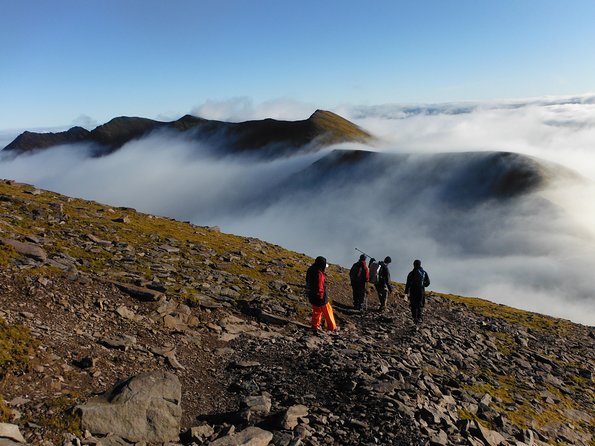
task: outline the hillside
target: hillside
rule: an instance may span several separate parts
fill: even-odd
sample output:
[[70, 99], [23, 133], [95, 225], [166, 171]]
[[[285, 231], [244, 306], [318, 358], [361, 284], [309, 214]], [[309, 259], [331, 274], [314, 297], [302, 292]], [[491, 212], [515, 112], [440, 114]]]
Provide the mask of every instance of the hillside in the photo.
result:
[[284, 121], [272, 119], [249, 121], [237, 123], [209, 120], [187, 115], [175, 121], [167, 122], [135, 117], [118, 117], [89, 131], [80, 127], [74, 127], [65, 132], [47, 133], [24, 132], [3, 149], [6, 153], [20, 154], [49, 148], [53, 146], [84, 143], [94, 146], [93, 156], [103, 156], [118, 150], [126, 143], [158, 131], [168, 131], [186, 133], [191, 140], [206, 142], [227, 152], [246, 152], [263, 151], [268, 155], [290, 155], [298, 148], [314, 149], [342, 142], [363, 142], [371, 139], [371, 135], [354, 124], [331, 112], [318, 110], [307, 119], [299, 121]]
[[[313, 334], [308, 327], [310, 309], [302, 295], [302, 282], [311, 258], [256, 239], [224, 234], [220, 230], [64, 196], [5, 180], [0, 185], [0, 424], [0, 445], [20, 444], [15, 425], [28, 444], [119, 444], [178, 442], [185, 444], [368, 445], [593, 445], [595, 328], [498, 305], [479, 299], [430, 293], [421, 329], [414, 328], [399, 284], [386, 313], [351, 311], [347, 271], [336, 264], [329, 268], [329, 287], [341, 330], [335, 334]], [[119, 413], [116, 406], [125, 399], [120, 392], [142, 394], [143, 384], [116, 383], [150, 371], [164, 397], [152, 396], [141, 428], [124, 423], [139, 415], [136, 404]], [[84, 418], [92, 410], [96, 414], [114, 410], [107, 428], [97, 427]], [[93, 397], [115, 389], [100, 403]], [[374, 294], [369, 295], [371, 308], [378, 304]], [[150, 381], [145, 374], [139, 376], [142, 383]], [[171, 430], [159, 430], [171, 422]]]

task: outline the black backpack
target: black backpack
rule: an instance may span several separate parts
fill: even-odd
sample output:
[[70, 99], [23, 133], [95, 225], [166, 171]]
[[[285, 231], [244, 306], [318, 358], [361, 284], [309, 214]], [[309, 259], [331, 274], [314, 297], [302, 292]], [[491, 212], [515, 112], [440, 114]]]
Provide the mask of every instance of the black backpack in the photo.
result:
[[363, 274], [364, 274], [364, 269], [361, 263], [362, 262], [357, 261], [359, 262], [354, 263], [351, 269], [349, 274], [351, 282], [353, 283], [360, 282]]

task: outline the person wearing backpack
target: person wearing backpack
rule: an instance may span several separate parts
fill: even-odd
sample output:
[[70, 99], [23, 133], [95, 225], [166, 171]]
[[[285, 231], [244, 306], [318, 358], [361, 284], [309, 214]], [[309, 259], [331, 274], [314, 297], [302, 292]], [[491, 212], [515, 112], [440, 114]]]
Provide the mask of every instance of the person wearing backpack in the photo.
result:
[[425, 304], [425, 287], [430, 285], [429, 275], [422, 269], [420, 260], [415, 260], [413, 263], [414, 269], [408, 274], [405, 289], [405, 293], [409, 298], [412, 315], [415, 324], [419, 324], [422, 320], [422, 309]]
[[364, 303], [366, 292], [366, 284], [369, 280], [369, 270], [365, 260], [366, 260], [366, 255], [362, 254], [357, 262], [353, 264], [350, 270], [350, 279], [353, 295], [353, 302], [355, 310], [361, 310]]
[[327, 330], [331, 331], [335, 331], [337, 327], [332, 308], [328, 300], [328, 296], [326, 286], [326, 279], [325, 270], [327, 266], [326, 258], [320, 256], [315, 259], [313, 264], [308, 269], [306, 275], [306, 292], [308, 299], [312, 306], [312, 320], [311, 324], [313, 329], [317, 331], [320, 329], [322, 317], [324, 316]]
[[393, 290], [391, 285], [390, 272], [388, 266], [392, 261], [391, 257], [387, 256], [383, 261], [379, 262], [379, 265], [377, 275], [377, 282], [375, 285], [378, 295], [380, 304], [379, 311], [385, 311], [388, 296]]
[[371, 258], [368, 264], [368, 268], [370, 277], [369, 283], [375, 286], [378, 282], [378, 274], [380, 266], [379, 262], [377, 262], [375, 258]]

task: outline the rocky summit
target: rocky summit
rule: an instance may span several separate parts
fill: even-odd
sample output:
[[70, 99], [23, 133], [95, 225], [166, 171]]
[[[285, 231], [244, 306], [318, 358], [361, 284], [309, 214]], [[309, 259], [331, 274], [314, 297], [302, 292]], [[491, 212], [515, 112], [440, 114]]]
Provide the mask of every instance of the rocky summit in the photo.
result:
[[0, 185], [0, 445], [144, 445], [148, 444], [219, 445], [469, 445], [474, 446], [593, 445], [594, 408], [595, 328], [511, 308], [478, 299], [429, 292], [422, 325], [412, 325], [402, 284], [396, 284], [386, 312], [379, 313], [375, 293], [369, 292], [367, 311], [352, 311], [347, 269], [331, 264], [327, 279], [339, 327], [336, 333], [314, 333], [309, 327], [310, 308], [303, 294], [304, 273], [313, 259], [256, 239], [225, 234], [219, 230], [73, 198], [4, 180]]

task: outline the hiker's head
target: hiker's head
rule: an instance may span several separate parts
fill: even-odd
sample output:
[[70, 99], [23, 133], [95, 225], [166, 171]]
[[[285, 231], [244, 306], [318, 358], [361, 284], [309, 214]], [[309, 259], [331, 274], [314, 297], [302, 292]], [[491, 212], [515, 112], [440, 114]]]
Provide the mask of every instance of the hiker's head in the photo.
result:
[[388, 257], [385, 257], [384, 262], [386, 264], [388, 264], [392, 262], [392, 260], [390, 256], [386, 256]]
[[416, 268], [422, 267], [421, 266], [421, 262], [420, 260], [416, 260], [413, 262], [413, 266]]
[[322, 257], [323, 256], [318, 256], [315, 260], [315, 265], [320, 269], [324, 271], [326, 269], [327, 263], [326, 258]]
[[359, 258], [360, 261], [365, 261], [366, 257], [366, 255], [362, 254], [361, 254]]

